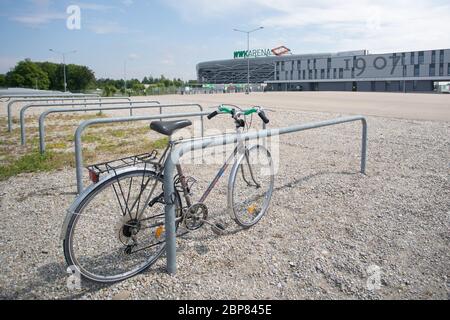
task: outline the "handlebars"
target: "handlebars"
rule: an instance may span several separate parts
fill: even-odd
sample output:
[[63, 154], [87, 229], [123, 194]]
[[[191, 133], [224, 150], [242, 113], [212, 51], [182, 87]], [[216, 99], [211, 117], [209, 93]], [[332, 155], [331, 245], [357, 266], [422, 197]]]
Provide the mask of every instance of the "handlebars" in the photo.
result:
[[251, 114], [257, 113], [258, 115], [265, 124], [268, 124], [270, 121], [261, 107], [254, 107], [250, 109], [246, 110], [238, 110], [238, 112], [234, 106], [231, 108], [225, 107], [227, 106], [221, 105], [223, 106], [219, 106], [218, 110], [214, 111], [206, 117], [210, 120], [220, 114], [231, 114], [233, 118], [237, 121], [239, 121], [239, 117], [243, 115], [246, 116], [253, 115]]
[[219, 116], [219, 112], [217, 111], [215, 111], [213, 112], [206, 117], [210, 120], [217, 116], [218, 114]]

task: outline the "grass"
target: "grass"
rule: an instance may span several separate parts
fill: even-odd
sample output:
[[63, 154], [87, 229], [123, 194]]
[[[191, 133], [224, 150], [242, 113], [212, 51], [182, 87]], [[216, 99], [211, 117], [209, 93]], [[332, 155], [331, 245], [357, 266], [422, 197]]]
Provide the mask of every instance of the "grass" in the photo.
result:
[[165, 137], [165, 138], [160, 139], [153, 142], [151, 148], [159, 150], [166, 148], [169, 143], [169, 138]]
[[67, 149], [68, 147], [68, 145], [66, 143], [62, 142], [57, 142], [55, 143], [51, 143], [47, 144], [47, 148], [51, 150], [56, 149]]
[[[74, 153], [68, 153], [58, 152], [52, 149], [65, 149], [68, 147], [64, 143], [56, 144], [48, 144], [49, 151], [42, 155], [36, 150], [17, 159], [13, 159], [9, 158], [10, 163], [0, 167], [0, 181], [4, 181], [13, 176], [24, 173], [47, 172], [60, 169], [66, 167], [75, 167]], [[92, 162], [97, 161], [100, 153], [113, 153], [117, 156], [122, 156], [128, 153], [140, 153], [156, 149], [160, 150], [166, 147], [169, 141], [167, 137], [158, 140], [134, 145], [130, 149], [130, 144], [125, 141], [118, 144], [116, 143], [105, 144], [96, 147], [95, 152], [89, 151], [84, 151], [84, 157], [86, 162]], [[115, 156], [109, 156], [108, 159], [111, 159]]]
[[[76, 125], [84, 120], [107, 116], [103, 114], [84, 114], [82, 115], [60, 115], [50, 118], [47, 128], [47, 153], [41, 156], [38, 150], [39, 140], [36, 127], [29, 127], [27, 131], [28, 142], [26, 146], [20, 146], [20, 130], [16, 127], [11, 134], [5, 130], [0, 130], [0, 181], [4, 181], [13, 176], [24, 173], [46, 172], [75, 166], [74, 153], [69, 151], [73, 149], [74, 135], [74, 129]], [[84, 145], [83, 155], [85, 164], [89, 164], [107, 161], [126, 156], [163, 149], [167, 146], [169, 141], [167, 137], [156, 140], [149, 138], [150, 130], [149, 126], [135, 125], [126, 122], [125, 124], [102, 124], [90, 127], [82, 138]], [[0, 123], [6, 124], [5, 118], [0, 118]]]
[[91, 134], [87, 134], [82, 137], [82, 141], [86, 143], [94, 143], [101, 142], [102, 140], [102, 138], [97, 135]]
[[73, 155], [59, 153], [49, 152], [44, 155], [40, 155], [39, 152], [34, 152], [21, 157], [10, 164], [5, 166], [0, 166], [0, 181], [4, 181], [10, 177], [23, 173], [44, 172], [56, 170], [68, 165], [74, 166], [74, 162]]
[[111, 136], [118, 138], [125, 138], [128, 134], [129, 133], [125, 130], [116, 130], [111, 132]]
[[94, 119], [101, 118], [106, 118], [107, 116], [103, 113], [100, 112], [96, 114], [90, 113], [89, 113], [81, 115], [63, 115], [65, 114], [57, 115], [50, 118], [53, 119], [61, 121], [76, 121], [81, 122], [81, 121]]

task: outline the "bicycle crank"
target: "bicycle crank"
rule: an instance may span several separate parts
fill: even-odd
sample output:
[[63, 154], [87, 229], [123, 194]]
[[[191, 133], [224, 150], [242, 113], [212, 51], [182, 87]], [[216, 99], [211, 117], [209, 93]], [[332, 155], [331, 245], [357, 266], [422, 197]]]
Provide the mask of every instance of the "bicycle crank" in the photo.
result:
[[186, 212], [184, 218], [184, 223], [187, 230], [193, 231], [197, 230], [202, 227], [205, 223], [207, 223], [208, 214], [208, 210], [207, 206], [201, 203], [199, 203], [190, 207]]

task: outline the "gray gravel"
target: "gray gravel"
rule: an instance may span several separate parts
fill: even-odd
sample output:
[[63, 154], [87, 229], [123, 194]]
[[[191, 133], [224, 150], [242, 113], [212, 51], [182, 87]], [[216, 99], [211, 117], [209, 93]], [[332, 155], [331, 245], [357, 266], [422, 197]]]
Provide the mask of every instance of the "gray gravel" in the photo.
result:
[[[369, 117], [370, 130], [368, 176], [359, 175], [360, 125], [351, 124], [281, 137], [281, 164], [271, 209], [257, 226], [249, 230], [240, 230], [222, 209], [225, 205], [226, 179], [221, 183], [207, 203], [214, 219], [220, 220], [228, 226], [226, 234], [219, 237], [206, 228], [178, 240], [178, 274], [171, 277], [164, 272], [165, 261], [164, 257], [145, 273], [118, 284], [103, 286], [82, 281], [82, 290], [69, 290], [66, 285], [68, 276], [59, 237], [65, 211], [73, 201], [76, 188], [73, 168], [55, 172], [21, 175], [0, 183], [0, 298], [7, 299], [448, 299], [450, 290], [450, 239], [449, 168], [450, 124], [445, 122], [422, 122]], [[271, 115], [273, 127], [333, 118], [340, 115], [320, 113], [281, 112]], [[199, 190], [214, 174], [218, 166], [206, 167], [188, 166], [187, 170], [199, 179]], [[379, 285], [369, 291], [368, 280], [373, 279], [373, 268], [380, 270]], [[221, 127], [226, 121], [221, 119], [208, 122], [209, 127]]]

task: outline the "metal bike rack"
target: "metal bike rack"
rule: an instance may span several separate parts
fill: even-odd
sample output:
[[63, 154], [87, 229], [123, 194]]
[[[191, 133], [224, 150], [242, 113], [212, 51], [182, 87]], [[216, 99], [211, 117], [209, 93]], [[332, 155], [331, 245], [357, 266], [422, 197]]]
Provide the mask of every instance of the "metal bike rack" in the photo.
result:
[[126, 122], [147, 121], [163, 119], [185, 118], [194, 117], [198, 117], [202, 118], [210, 114], [210, 112], [200, 112], [196, 113], [190, 113], [168, 114], [150, 116], [128, 117], [121, 118], [99, 119], [95, 119], [86, 121], [80, 124], [76, 131], [75, 136], [75, 149], [76, 167], [76, 171], [77, 189], [78, 195], [81, 194], [84, 189], [83, 184], [83, 166], [82, 143], [82, 135], [85, 130], [92, 125], [103, 124], [122, 123]]
[[[8, 101], [12, 99], [31, 98], [58, 98], [77, 97], [83, 96], [90, 97], [99, 97], [99, 95], [97, 94], [74, 94], [72, 93], [68, 94], [64, 94], [60, 93], [62, 94], [20, 94], [4, 95], [0, 95], [0, 102], [8, 102]], [[3, 101], [3, 99], [7, 100]]]
[[365, 175], [366, 171], [367, 145], [368, 129], [366, 118], [362, 116], [349, 117], [288, 127], [278, 129], [264, 130], [252, 133], [242, 134], [239, 139], [236, 134], [224, 136], [211, 137], [196, 141], [188, 141], [177, 146], [172, 150], [165, 165], [164, 172], [164, 183], [165, 211], [166, 244], [167, 266], [167, 270], [169, 274], [175, 274], [177, 269], [176, 264], [176, 239], [175, 216], [175, 204], [173, 203], [172, 196], [175, 191], [173, 183], [175, 168], [184, 154], [188, 152], [218, 146], [237, 143], [238, 139], [246, 141], [299, 132], [314, 129], [357, 121], [361, 121], [363, 126], [362, 141], [361, 173]]
[[[69, 108], [63, 109], [51, 109], [46, 111], [40, 115], [39, 120], [39, 138], [40, 152], [41, 154], [45, 153], [46, 149], [45, 142], [45, 120], [49, 115], [57, 113], [85, 112], [86, 111], [107, 111], [122, 110], [130, 108], [128, 107], [110, 107], [104, 108], [74, 109]], [[198, 104], [175, 104], [171, 105], [163, 105], [141, 106], [134, 106], [133, 109], [154, 109], [159, 108], [160, 114], [161, 115], [164, 108], [187, 107], [198, 107], [202, 113], [204, 110], [202, 106]], [[204, 137], [204, 124], [203, 117], [201, 117], [201, 136]]]
[[52, 105], [42, 104], [43, 105], [35, 104], [27, 105], [23, 107], [20, 111], [20, 122], [21, 140], [21, 144], [25, 146], [26, 140], [26, 135], [25, 112], [31, 108], [51, 107], [58, 106], [70, 106], [74, 107], [79, 106], [85, 106], [86, 108], [82, 110], [88, 112], [89, 108], [86, 106], [100, 106], [111, 105], [127, 105], [126, 107], [120, 108], [124, 110], [129, 108], [131, 117], [133, 114], [133, 109], [136, 109], [136, 104], [154, 104], [158, 105], [161, 103], [157, 101], [132, 101], [130, 102], [106, 102], [92, 103], [70, 104], [64, 104], [58, 105], [50, 104]]
[[[33, 97], [30, 99], [15, 99], [11, 101], [7, 104], [8, 131], [8, 132], [12, 132], [12, 108], [14, 104], [21, 103], [40, 102], [42, 103], [47, 102], [50, 106], [50, 102], [55, 102], [52, 106], [58, 106], [57, 102], [61, 101], [62, 105], [65, 101], [75, 103], [75, 101], [82, 101], [87, 102], [85, 101], [99, 100], [100, 103], [103, 100], [122, 100], [131, 101], [130, 97], [93, 97], [75, 96], [77, 97], [69, 98], [56, 99], [52, 98], [51, 99], [47, 98], [39, 99]], [[66, 104], [69, 105], [71, 104]]]

